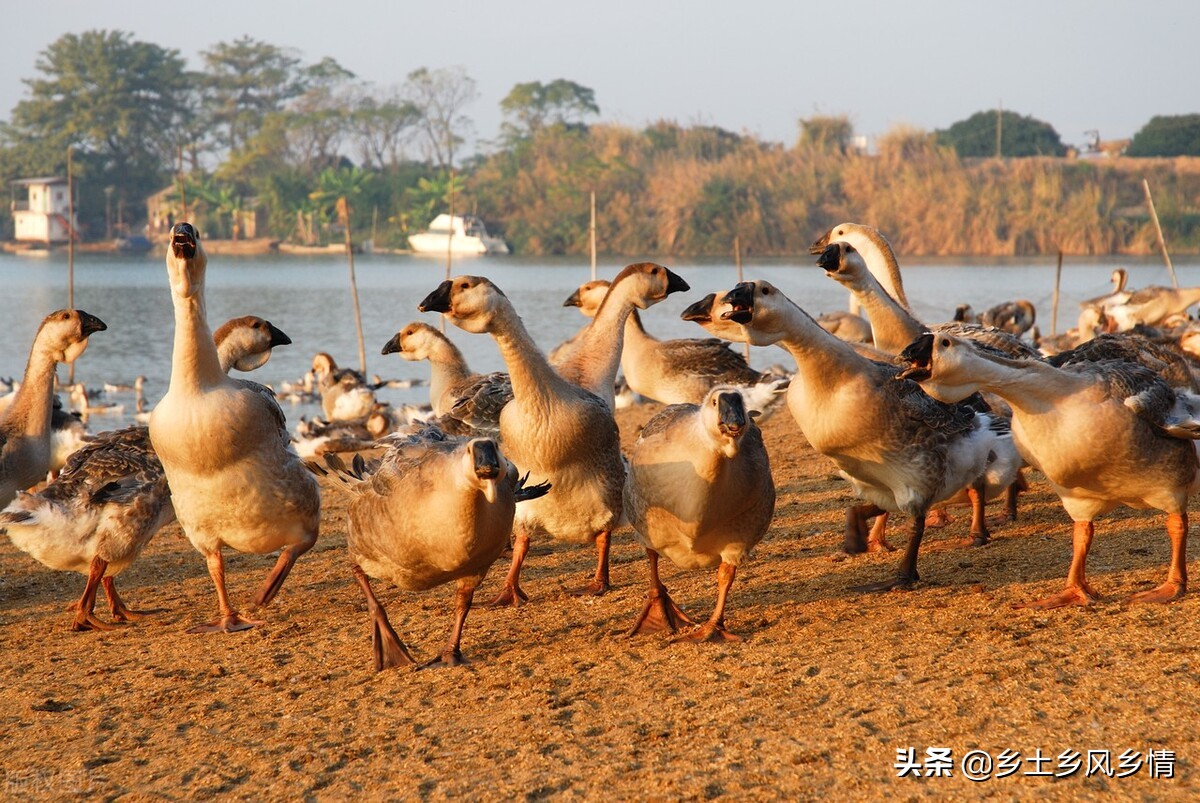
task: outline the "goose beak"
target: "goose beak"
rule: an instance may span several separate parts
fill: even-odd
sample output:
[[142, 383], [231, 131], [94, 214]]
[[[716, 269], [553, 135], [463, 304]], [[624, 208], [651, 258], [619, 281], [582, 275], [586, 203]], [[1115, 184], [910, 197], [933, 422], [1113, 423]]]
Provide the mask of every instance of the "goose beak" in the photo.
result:
[[106, 324], [99, 318], [81, 310], [77, 310], [80, 316], [82, 336], [85, 338], [96, 332], [107, 330]]
[[178, 258], [191, 259], [195, 257], [198, 235], [194, 227], [190, 223], [182, 222], [175, 225], [172, 231], [172, 247], [174, 255]]
[[279, 346], [291, 345], [292, 341], [288, 335], [273, 325], [268, 322], [268, 327], [270, 338], [269, 345], [270, 349]]
[[381, 354], [384, 355], [403, 352], [403, 348], [401, 340], [401, 334], [397, 333], [382, 346]]
[[488, 503], [494, 503], [497, 498], [498, 483], [503, 473], [503, 469], [497, 447], [493, 441], [484, 439], [474, 442], [472, 447], [475, 475], [481, 482], [481, 490]]
[[898, 374], [897, 379], [910, 379], [916, 382], [920, 382], [930, 379], [932, 375], [931, 365], [933, 353], [934, 337], [933, 333], [926, 333], [919, 336], [900, 353], [899, 360], [902, 364], [907, 363], [907, 367]]
[[452, 282], [449, 280], [444, 281], [417, 306], [420, 312], [434, 312], [449, 313], [451, 310], [451, 296]]
[[742, 282], [737, 285], [721, 299], [721, 303], [730, 305], [732, 309], [721, 314], [722, 319], [745, 325], [751, 323], [753, 319], [754, 299], [754, 284], [750, 282]]
[[670, 295], [671, 293], [688, 291], [690, 287], [684, 279], [668, 269], [667, 270], [668, 281], [666, 291], [666, 295]]
[[716, 293], [710, 293], [702, 299], [688, 306], [681, 315], [682, 320], [695, 322], [699, 324], [711, 323], [711, 309], [716, 300]]
[[736, 439], [744, 433], [747, 423], [747, 418], [744, 400], [740, 393], [731, 392], [718, 395], [718, 428], [723, 435]]
[[580, 290], [576, 289], [563, 303], [563, 307], [581, 307], [581, 297]]
[[832, 229], [829, 229], [824, 235], [813, 242], [809, 249], [809, 253], [813, 255], [820, 255], [830, 243], [830, 237], [832, 233]]
[[822, 250], [818, 259], [816, 265], [827, 272], [832, 273], [837, 271], [839, 267], [841, 255], [841, 249], [840, 244], [835, 243], [829, 245]]

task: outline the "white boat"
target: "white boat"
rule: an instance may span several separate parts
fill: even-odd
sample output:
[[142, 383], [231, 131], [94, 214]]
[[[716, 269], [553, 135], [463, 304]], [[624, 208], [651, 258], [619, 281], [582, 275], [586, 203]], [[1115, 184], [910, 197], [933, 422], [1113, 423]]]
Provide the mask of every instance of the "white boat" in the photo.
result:
[[414, 253], [443, 254], [448, 252], [455, 254], [509, 254], [509, 248], [502, 238], [490, 236], [480, 218], [469, 215], [463, 216], [438, 214], [425, 232], [408, 236], [410, 246]]

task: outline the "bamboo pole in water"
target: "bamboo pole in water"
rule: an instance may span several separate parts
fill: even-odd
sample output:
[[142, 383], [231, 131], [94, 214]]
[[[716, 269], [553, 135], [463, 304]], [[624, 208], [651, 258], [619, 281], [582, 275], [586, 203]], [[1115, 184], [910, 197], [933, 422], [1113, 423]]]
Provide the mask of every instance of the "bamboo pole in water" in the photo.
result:
[[1063, 258], [1063, 253], [1061, 249], [1058, 252], [1056, 272], [1052, 300], [1051, 336], [1058, 334], [1056, 330], [1059, 304], [1061, 277]]
[[1147, 180], [1143, 179], [1143, 187], [1146, 199], [1155, 228], [1160, 249], [1165, 262], [1170, 274], [1173, 287], [1177, 289], [1179, 286], [1175, 270], [1167, 249], [1163, 233], [1152, 197], [1150, 187]]
[[[447, 238], [447, 245], [445, 269], [445, 280], [449, 281], [451, 277], [452, 255], [452, 241], [454, 234], [454, 187], [453, 183], [454, 175], [451, 170], [448, 188], [448, 201], [450, 221], [450, 226]], [[444, 313], [440, 317], [440, 328], [441, 332], [445, 332], [445, 317]]]
[[337, 202], [337, 212], [344, 226], [346, 251], [348, 259], [350, 281], [355, 319], [360, 365], [360, 369], [364, 377], [367, 375], [367, 367], [361, 314], [355, 269], [350, 218], [350, 210], [346, 198], [342, 195]]
[[[68, 309], [74, 309], [74, 265], [75, 243], [75, 213], [73, 179], [73, 146], [67, 146], [67, 184], [68, 208], [67, 223], [68, 245], [68, 298], [67, 305]], [[75, 367], [74, 360], [68, 364], [68, 384], [74, 384]]]
[[[743, 275], [743, 269], [740, 246], [740, 236], [735, 235], [734, 249], [735, 251], [735, 261], [737, 276], [737, 281], [740, 285], [744, 280]], [[744, 343], [744, 355], [748, 365], [750, 357], [750, 342]]]
[[597, 236], [596, 219], [596, 205], [595, 192], [592, 191], [590, 197], [590, 226], [589, 230], [590, 248], [591, 281], [595, 281], [597, 277], [597, 251], [596, 240]]

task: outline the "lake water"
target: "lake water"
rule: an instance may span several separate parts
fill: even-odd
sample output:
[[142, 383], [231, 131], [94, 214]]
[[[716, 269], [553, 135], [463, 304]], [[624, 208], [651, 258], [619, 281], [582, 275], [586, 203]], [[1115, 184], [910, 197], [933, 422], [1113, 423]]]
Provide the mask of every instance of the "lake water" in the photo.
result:
[[[357, 367], [357, 348], [345, 256], [212, 256], [207, 272], [207, 305], [212, 328], [229, 318], [253, 313], [268, 319], [292, 338], [293, 345], [276, 349], [270, 361], [253, 375], [254, 380], [273, 384], [302, 378], [317, 351], [328, 351], [342, 366]], [[77, 255], [75, 265], [75, 306], [104, 319], [109, 329], [92, 337], [88, 352], [76, 363], [76, 379], [93, 388], [145, 375], [149, 405], [164, 394], [170, 373], [173, 320], [163, 256]], [[915, 313], [930, 323], [948, 320], [959, 303], [971, 303], [977, 312], [1008, 299], [1026, 298], [1036, 304], [1041, 331], [1048, 332], [1056, 259], [984, 259], [902, 260], [905, 287]], [[421, 319], [436, 324], [438, 316], [419, 313], [415, 306], [444, 279], [444, 260], [403, 255], [357, 255], [356, 261], [369, 372], [388, 378], [428, 378], [429, 366], [379, 354], [382, 345], [409, 321]], [[487, 276], [509, 295], [536, 341], [547, 351], [584, 323], [576, 308], [563, 308], [562, 301], [591, 274], [586, 258], [468, 257], [455, 262], [454, 272]], [[67, 262], [65, 252], [38, 257], [0, 254], [0, 376], [21, 377], [35, 331], [44, 315], [67, 304]], [[1160, 259], [1069, 258], [1064, 261], [1058, 330], [1074, 326], [1079, 301], [1106, 292], [1113, 267], [1128, 267], [1131, 287], [1169, 283], [1168, 272]], [[683, 308], [707, 293], [732, 288], [737, 274], [729, 260], [661, 259], [690, 283], [692, 292], [673, 295], [643, 315], [647, 329], [660, 338], [705, 336], [701, 329], [678, 318]], [[847, 293], [806, 257], [744, 261], [746, 279], [767, 278], [812, 315], [847, 307]], [[447, 334], [461, 347], [473, 371], [504, 370], [491, 337], [467, 334], [449, 325]], [[1175, 264], [1181, 286], [1200, 284], [1200, 258], [1186, 257]], [[427, 387], [381, 391], [381, 398], [394, 402], [428, 402]], [[790, 361], [780, 349], [753, 349], [752, 363], [760, 367]], [[630, 260], [607, 257], [599, 261], [598, 276], [609, 279]], [[320, 412], [314, 405], [284, 406], [290, 421]], [[93, 432], [126, 423], [128, 418], [93, 418]], [[112, 395], [132, 416], [133, 394]]]

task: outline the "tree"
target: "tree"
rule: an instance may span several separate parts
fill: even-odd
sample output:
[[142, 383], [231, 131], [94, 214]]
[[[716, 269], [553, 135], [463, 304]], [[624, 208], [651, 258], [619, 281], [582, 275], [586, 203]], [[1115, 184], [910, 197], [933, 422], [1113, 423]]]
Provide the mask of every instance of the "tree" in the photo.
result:
[[246, 36], [229, 43], [221, 43], [202, 53], [206, 65], [207, 111], [218, 145], [231, 151], [237, 152], [257, 133], [268, 115], [281, 110], [286, 102], [302, 94], [306, 89], [309, 76], [300, 66], [300, 60], [279, 47]]
[[1155, 116], [1136, 133], [1125, 152], [1126, 156], [1151, 157], [1200, 156], [1200, 114], [1190, 114], [1171, 116]]
[[569, 80], [559, 79], [546, 84], [537, 81], [516, 84], [500, 104], [501, 111], [509, 119], [502, 126], [507, 139], [533, 138], [546, 124], [564, 125], [581, 123], [585, 116], [599, 114], [600, 110], [595, 102], [593, 90]]
[[800, 143], [814, 148], [820, 152], [830, 152], [844, 154], [848, 152], [853, 134], [853, 127], [848, 117], [842, 116], [817, 116], [800, 120]]
[[457, 146], [462, 145], [471, 126], [470, 120], [462, 113], [462, 109], [478, 97], [475, 81], [467, 75], [463, 67], [455, 67], [431, 71], [426, 68], [421, 68], [410, 73], [407, 78], [406, 89], [411, 99], [421, 114], [419, 125], [430, 157], [441, 169], [452, 169]]
[[317, 64], [303, 70], [307, 86], [303, 94], [294, 100], [287, 111], [288, 125], [288, 138], [292, 154], [302, 168], [312, 170], [325, 168], [337, 162], [342, 141], [352, 130], [352, 107], [346, 88], [355, 76], [331, 58], [327, 57]]
[[404, 149], [421, 117], [420, 111], [414, 103], [401, 98], [393, 92], [386, 95], [362, 94], [355, 103], [351, 118], [352, 136], [364, 166], [374, 166], [379, 169], [397, 166], [402, 158]]
[[128, 32], [95, 30], [62, 36], [43, 51], [35, 66], [43, 77], [26, 80], [31, 96], [14, 107], [7, 137], [15, 143], [28, 143], [27, 152], [47, 161], [41, 168], [47, 172], [59, 172], [64, 168], [67, 145], [76, 146], [83, 173], [89, 175], [97, 187], [117, 186], [120, 198], [138, 202], [164, 180], [189, 119], [187, 101], [194, 82], [177, 51], [134, 40]]
[[1000, 155], [1004, 157], [1065, 156], [1066, 150], [1058, 133], [1049, 124], [1029, 116], [1022, 116], [1012, 111], [991, 110], [977, 112], [965, 120], [956, 122], [947, 129], [936, 131], [939, 144], [951, 146], [960, 157], [992, 157], [997, 155], [997, 122], [999, 119], [1000, 141]]

